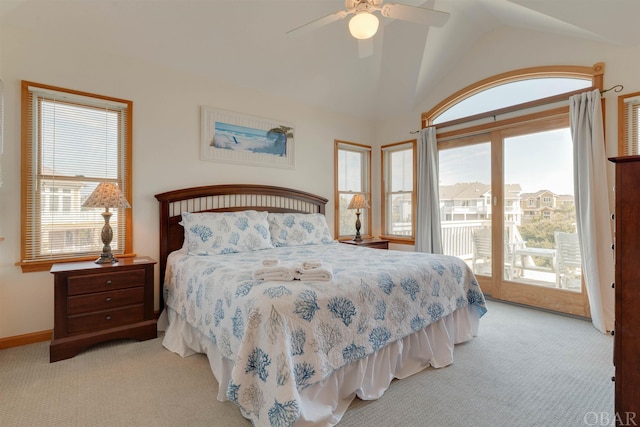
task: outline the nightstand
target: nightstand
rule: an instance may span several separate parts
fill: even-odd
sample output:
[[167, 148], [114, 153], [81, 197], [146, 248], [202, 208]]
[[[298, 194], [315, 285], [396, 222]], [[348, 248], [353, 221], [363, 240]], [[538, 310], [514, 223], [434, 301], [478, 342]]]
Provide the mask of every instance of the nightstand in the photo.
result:
[[363, 238], [361, 242], [357, 242], [353, 240], [340, 241], [340, 243], [366, 247], [378, 249], [388, 249], [389, 240], [387, 240], [376, 238]]
[[62, 263], [54, 264], [50, 271], [54, 276], [54, 329], [50, 347], [50, 362], [71, 358], [92, 345], [115, 339], [128, 339], [145, 340], [157, 337], [157, 328], [154, 313], [154, 266], [157, 262], [149, 257], [122, 258], [116, 264], [97, 264], [93, 261]]

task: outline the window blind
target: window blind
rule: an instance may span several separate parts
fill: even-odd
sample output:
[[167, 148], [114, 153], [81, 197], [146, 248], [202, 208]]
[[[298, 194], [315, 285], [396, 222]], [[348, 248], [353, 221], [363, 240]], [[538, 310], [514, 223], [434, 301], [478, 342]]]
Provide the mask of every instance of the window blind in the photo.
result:
[[620, 155], [640, 155], [640, 93], [633, 93], [635, 94], [626, 95], [619, 97], [619, 114], [622, 121], [620, 128], [622, 147], [619, 147]]
[[[129, 139], [130, 103], [107, 98], [30, 85], [25, 88], [23, 84], [23, 131], [26, 135], [23, 150], [27, 158], [23, 184], [26, 188], [23, 204], [23, 262], [75, 258], [99, 254], [102, 250], [101, 231], [105, 221], [101, 215], [105, 208], [85, 208], [81, 206], [100, 182], [116, 183], [127, 200], [131, 202], [130, 185], [130, 143]], [[112, 210], [110, 224], [113, 230], [112, 252], [121, 255], [127, 249], [128, 216], [124, 209]]]

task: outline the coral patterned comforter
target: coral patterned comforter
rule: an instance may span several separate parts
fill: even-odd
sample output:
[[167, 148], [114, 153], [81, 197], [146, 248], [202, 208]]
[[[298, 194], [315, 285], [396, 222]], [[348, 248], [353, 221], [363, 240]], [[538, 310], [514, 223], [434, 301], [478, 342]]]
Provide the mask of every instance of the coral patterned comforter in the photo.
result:
[[[235, 362], [230, 383], [220, 387], [227, 387], [227, 395], [255, 425], [290, 426], [299, 418], [299, 390], [323, 379], [342, 366], [368, 356], [387, 344], [411, 334], [462, 307], [475, 306], [481, 317], [486, 311], [484, 297], [472, 272], [461, 259], [442, 255], [380, 250], [333, 243], [325, 245], [287, 247], [211, 256], [194, 256], [182, 251], [171, 253], [168, 262], [165, 287], [167, 305], [192, 326], [215, 342], [222, 355]], [[320, 261], [333, 268], [333, 281], [254, 281], [253, 273], [266, 258], [297, 262]]]

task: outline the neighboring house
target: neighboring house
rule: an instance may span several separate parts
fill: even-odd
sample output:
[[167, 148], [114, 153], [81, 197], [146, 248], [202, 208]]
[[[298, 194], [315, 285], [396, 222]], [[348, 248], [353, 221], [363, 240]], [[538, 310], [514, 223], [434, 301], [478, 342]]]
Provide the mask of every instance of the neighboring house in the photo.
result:
[[471, 183], [458, 183], [451, 185], [440, 186], [440, 199], [441, 221], [459, 221], [482, 220], [489, 219], [491, 215], [491, 189], [490, 185], [477, 182]]
[[541, 217], [547, 219], [553, 218], [554, 214], [560, 210], [563, 205], [572, 205], [575, 203], [573, 195], [558, 195], [548, 190], [541, 190], [534, 193], [522, 193], [520, 203], [523, 214], [523, 222], [530, 221], [535, 218]]
[[[490, 185], [477, 182], [471, 183], [457, 183], [453, 185], [448, 185], [440, 186], [440, 209], [442, 221], [463, 221], [486, 220], [491, 218], [492, 197]], [[521, 187], [520, 184], [506, 184], [505, 195], [505, 221], [519, 224], [521, 219], [520, 200]]]
[[392, 230], [393, 235], [410, 236], [412, 229], [411, 222], [411, 218], [413, 213], [412, 206], [412, 198], [411, 194], [401, 194], [392, 199]]
[[63, 252], [58, 248], [65, 248], [65, 252], [90, 251], [100, 250], [101, 246], [99, 233], [95, 233], [96, 223], [99, 218], [93, 209], [81, 209], [81, 205], [88, 196], [87, 190], [83, 192], [84, 184], [72, 181], [56, 180], [43, 180], [43, 197], [40, 203], [41, 223], [41, 239], [39, 243], [39, 253], [58, 253]]

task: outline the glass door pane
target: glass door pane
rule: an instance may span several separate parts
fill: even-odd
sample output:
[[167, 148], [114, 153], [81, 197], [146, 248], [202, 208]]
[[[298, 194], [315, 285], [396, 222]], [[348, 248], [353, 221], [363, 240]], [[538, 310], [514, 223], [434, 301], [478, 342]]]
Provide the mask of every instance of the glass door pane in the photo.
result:
[[491, 144], [488, 136], [467, 141], [458, 141], [455, 148], [439, 149], [440, 208], [443, 250], [444, 254], [457, 256], [465, 260], [477, 275], [492, 276], [491, 229]]
[[572, 142], [569, 127], [553, 130], [532, 133], [504, 138], [504, 228], [504, 279], [514, 282], [581, 293], [581, 279], [580, 256], [577, 234], [574, 195]]

